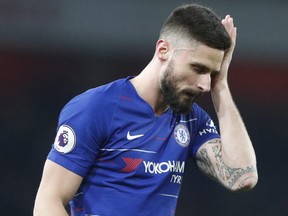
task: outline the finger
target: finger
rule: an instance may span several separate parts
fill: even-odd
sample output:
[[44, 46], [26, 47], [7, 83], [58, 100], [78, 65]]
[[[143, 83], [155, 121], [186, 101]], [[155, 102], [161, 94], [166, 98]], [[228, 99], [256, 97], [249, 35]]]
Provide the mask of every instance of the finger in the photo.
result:
[[234, 22], [233, 17], [230, 16], [232, 15], [226, 15], [224, 19], [223, 18], [222, 23], [231, 39], [232, 44], [231, 45], [230, 49], [229, 49], [231, 53], [233, 52], [236, 42], [237, 30], [235, 26], [234, 27]]
[[224, 19], [222, 21], [223, 24], [226, 24], [230, 17], [231, 19], [231, 16], [230, 15], [226, 15]]
[[232, 43], [235, 47], [237, 34], [237, 29], [238, 28], [234, 27], [231, 33], [231, 37]]
[[222, 24], [223, 24], [228, 34], [232, 37], [233, 33], [234, 34], [233, 32], [235, 27], [234, 26], [234, 22], [233, 17], [229, 16], [231, 15], [226, 15], [226, 17], [222, 20]]

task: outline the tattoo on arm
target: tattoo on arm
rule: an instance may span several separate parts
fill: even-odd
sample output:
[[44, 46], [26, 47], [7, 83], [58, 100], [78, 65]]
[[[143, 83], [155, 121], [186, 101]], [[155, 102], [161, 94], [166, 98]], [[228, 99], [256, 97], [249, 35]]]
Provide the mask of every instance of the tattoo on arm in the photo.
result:
[[200, 170], [206, 174], [206, 175], [214, 180], [217, 180], [217, 177], [216, 172], [208, 156], [207, 150], [205, 149], [201, 149], [197, 154], [197, 158], [199, 158], [196, 162]]
[[[215, 157], [215, 165], [214, 167], [209, 157], [208, 152], [206, 148], [200, 149], [197, 154], [197, 164], [200, 170], [204, 172], [206, 175], [215, 180], [226, 182], [227, 182], [227, 187], [231, 189], [239, 179], [242, 176], [247, 173], [255, 172], [256, 171], [255, 167], [251, 166], [249, 166], [243, 169], [244, 168], [233, 168], [228, 166], [224, 164], [222, 156], [222, 153], [221, 146], [217, 145], [212, 147], [213, 157]], [[210, 142], [208, 143], [212, 144], [221, 143], [221, 140], [217, 139]], [[245, 178], [239, 185], [238, 188], [241, 188], [247, 180], [249, 178]]]

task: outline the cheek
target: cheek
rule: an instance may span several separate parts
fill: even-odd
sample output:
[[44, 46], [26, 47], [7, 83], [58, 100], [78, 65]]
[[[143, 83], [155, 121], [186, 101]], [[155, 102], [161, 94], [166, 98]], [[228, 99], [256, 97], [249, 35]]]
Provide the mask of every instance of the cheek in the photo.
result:
[[196, 74], [192, 74], [194, 73], [190, 71], [186, 72], [188, 71], [184, 72], [180, 73], [182, 74], [178, 73], [180, 74], [175, 78], [175, 81], [180, 89], [190, 88], [194, 86], [197, 81], [197, 76], [194, 75]]
[[195, 83], [195, 75], [193, 75], [193, 71], [189, 68], [184, 67], [183, 64], [176, 64], [172, 59], [168, 64], [167, 66], [161, 74], [161, 79], [163, 79], [171, 85], [180, 90], [183, 88], [187, 88], [187, 84], [189, 86], [194, 83]]
[[177, 82], [178, 82], [183, 85], [189, 85], [195, 82], [195, 81], [197, 77], [195, 76], [196, 74], [188, 67], [183, 66], [185, 65], [175, 65], [175, 67], [173, 69], [173, 73], [172, 73], [174, 81]]

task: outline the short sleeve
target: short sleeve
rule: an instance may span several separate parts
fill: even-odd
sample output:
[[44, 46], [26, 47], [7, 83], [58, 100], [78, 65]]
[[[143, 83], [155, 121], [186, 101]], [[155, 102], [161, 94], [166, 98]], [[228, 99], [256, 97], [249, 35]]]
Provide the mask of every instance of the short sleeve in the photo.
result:
[[219, 138], [220, 138], [220, 136], [214, 123], [210, 116], [202, 109], [197, 105], [195, 105], [194, 108], [194, 113], [196, 116], [197, 120], [194, 126], [195, 128], [194, 135], [192, 143], [192, 156], [194, 160], [196, 155], [196, 154], [199, 148], [206, 142], [212, 139]]
[[85, 176], [91, 166], [97, 157], [99, 149], [104, 142], [107, 136], [107, 120], [101, 111], [101, 107], [103, 107], [101, 99], [94, 91], [90, 90], [72, 99], [61, 111], [59, 118], [56, 137], [53, 145], [48, 157], [48, 159], [81, 176]]

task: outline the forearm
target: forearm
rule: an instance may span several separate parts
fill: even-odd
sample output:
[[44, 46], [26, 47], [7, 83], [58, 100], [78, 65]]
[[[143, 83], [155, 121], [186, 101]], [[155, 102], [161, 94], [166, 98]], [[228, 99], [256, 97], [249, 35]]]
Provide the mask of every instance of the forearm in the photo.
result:
[[244, 168], [248, 166], [252, 166], [256, 168], [256, 159], [254, 150], [249, 136], [245, 126], [238, 110], [233, 100], [227, 84], [220, 85], [214, 88], [212, 92], [212, 96], [213, 102], [217, 115], [219, 123], [222, 143], [222, 150], [223, 162], [227, 165], [231, 167]]
[[235, 191], [249, 190], [255, 186], [258, 180], [258, 177], [256, 163], [256, 158], [252, 143], [240, 114], [233, 100], [227, 82], [221, 85], [220, 84], [211, 91], [213, 103], [216, 111], [220, 127], [221, 141], [220, 147], [214, 152], [218, 166], [215, 167], [217, 179], [230, 190]]

